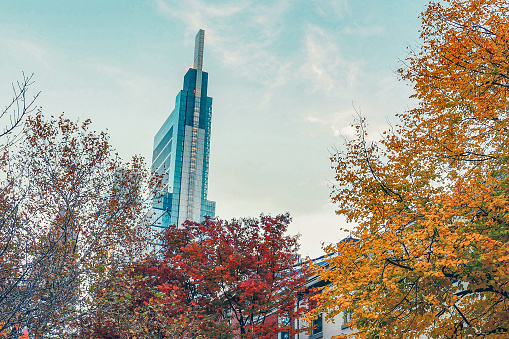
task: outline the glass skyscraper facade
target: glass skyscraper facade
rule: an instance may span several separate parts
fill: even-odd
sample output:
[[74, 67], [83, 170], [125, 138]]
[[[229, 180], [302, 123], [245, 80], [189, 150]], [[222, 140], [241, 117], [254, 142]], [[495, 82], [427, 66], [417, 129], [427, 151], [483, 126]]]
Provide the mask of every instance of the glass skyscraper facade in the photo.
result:
[[154, 199], [153, 208], [152, 224], [157, 230], [172, 225], [180, 226], [185, 220], [203, 221], [206, 216], [215, 217], [215, 202], [207, 200], [212, 105], [212, 98], [207, 97], [208, 73], [202, 71], [203, 61], [204, 37], [205, 32], [201, 29], [196, 36], [193, 67], [188, 70], [184, 77], [183, 89], [177, 95], [174, 109], [155, 136], [153, 149], [152, 170], [162, 177], [162, 187]]

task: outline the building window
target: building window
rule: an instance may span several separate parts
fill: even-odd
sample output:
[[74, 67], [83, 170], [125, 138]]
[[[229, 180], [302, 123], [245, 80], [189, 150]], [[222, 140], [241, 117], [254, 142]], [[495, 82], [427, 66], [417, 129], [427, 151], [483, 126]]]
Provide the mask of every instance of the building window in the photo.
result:
[[317, 318], [313, 320], [312, 325], [313, 329], [310, 336], [310, 339], [315, 339], [324, 337], [323, 336], [323, 318], [321, 313]]
[[[285, 316], [279, 316], [278, 318], [278, 322], [279, 326], [284, 327], [290, 326], [290, 318]], [[283, 332], [280, 332], [280, 334], [279, 339], [290, 339], [290, 333], [287, 331]]]
[[350, 327], [346, 324], [351, 321], [351, 317], [350, 313], [352, 313], [348, 309], [344, 311], [343, 316], [343, 323], [341, 327], [342, 330], [349, 328]]

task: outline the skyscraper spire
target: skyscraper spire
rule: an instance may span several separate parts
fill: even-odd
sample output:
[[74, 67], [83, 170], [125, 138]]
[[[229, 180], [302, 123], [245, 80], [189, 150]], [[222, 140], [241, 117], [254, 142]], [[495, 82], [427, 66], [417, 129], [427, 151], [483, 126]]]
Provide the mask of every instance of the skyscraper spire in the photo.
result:
[[204, 39], [205, 31], [201, 29], [200, 29], [197, 34], [195, 40], [195, 44], [194, 59], [193, 68], [201, 71], [203, 66], [203, 59], [204, 43]]

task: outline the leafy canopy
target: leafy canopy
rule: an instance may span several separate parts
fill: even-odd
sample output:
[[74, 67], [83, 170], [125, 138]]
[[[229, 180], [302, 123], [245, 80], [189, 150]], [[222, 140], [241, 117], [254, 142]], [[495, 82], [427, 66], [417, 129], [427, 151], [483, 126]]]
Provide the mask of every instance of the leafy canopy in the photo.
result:
[[201, 223], [186, 221], [182, 228], [169, 227], [161, 239], [160, 256], [118, 273], [108, 286], [115, 285], [115, 293], [108, 289], [98, 291], [99, 300], [103, 300], [103, 307], [91, 321], [89, 336], [96, 338], [132, 337], [157, 338], [272, 338], [280, 332], [296, 333], [288, 319], [295, 319], [305, 312], [304, 307], [297, 307], [297, 299], [305, 281], [305, 272], [295, 269], [298, 247], [297, 238], [285, 235], [290, 221], [289, 215], [280, 215], [275, 217], [262, 216], [258, 219], [244, 219], [228, 221], [209, 219]]
[[329, 318], [348, 309], [351, 315], [351, 325], [357, 328], [356, 338], [417, 338], [422, 335], [434, 338], [504, 338], [509, 331], [509, 191], [508, 154], [509, 22], [509, 4], [504, 0], [450, 0], [430, 4], [422, 14], [421, 47], [408, 56], [405, 67], [400, 70], [401, 77], [412, 82], [419, 107], [399, 115], [400, 124], [385, 132], [379, 142], [369, 142], [365, 118], [356, 123], [357, 137], [346, 143], [346, 149], [332, 157], [336, 173], [336, 181], [331, 198], [338, 204], [337, 213], [345, 214], [349, 220], [358, 223], [353, 235], [361, 241], [340, 243], [328, 247], [330, 269], [315, 267], [314, 271], [330, 283], [317, 298], [318, 307], [315, 313], [325, 311]]

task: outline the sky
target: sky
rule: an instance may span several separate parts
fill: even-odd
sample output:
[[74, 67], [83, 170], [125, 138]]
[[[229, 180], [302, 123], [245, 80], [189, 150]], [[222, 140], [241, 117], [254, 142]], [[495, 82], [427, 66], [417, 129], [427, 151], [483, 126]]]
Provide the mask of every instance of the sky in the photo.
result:
[[22, 74], [34, 74], [30, 93], [42, 92], [36, 102], [46, 116], [63, 114], [73, 120], [91, 119], [95, 130], [107, 130], [112, 144], [125, 160], [135, 154], [142, 155], [150, 164], [154, 135], [172, 110], [186, 71], [192, 67], [195, 35], [199, 29], [205, 29], [204, 71], [209, 73], [208, 93], [213, 99], [212, 127], [208, 200], [216, 200], [216, 215], [223, 219], [272, 215], [289, 212], [293, 219], [289, 229], [289, 234], [300, 234], [302, 256], [318, 257], [323, 254], [322, 245], [338, 242], [348, 234], [340, 229], [355, 227], [336, 213], [330, 194], [335, 175], [329, 158], [353, 132], [352, 127], [357, 111], [367, 118], [369, 131], [374, 138], [396, 120], [395, 114], [404, 112], [414, 105], [411, 85], [398, 79], [396, 72], [408, 53], [408, 48], [419, 48], [419, 15], [425, 8], [427, 0], [234, 0], [228, 1], [186, 0], [95, 0], [79, 1], [57, 0], [0, 0], [0, 106], [5, 108], [12, 96], [12, 84], [22, 79]]

